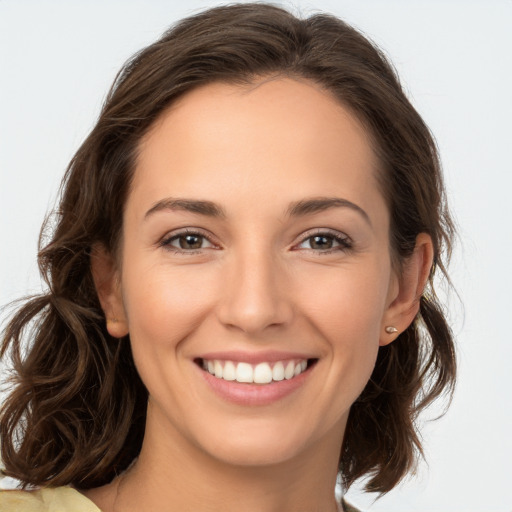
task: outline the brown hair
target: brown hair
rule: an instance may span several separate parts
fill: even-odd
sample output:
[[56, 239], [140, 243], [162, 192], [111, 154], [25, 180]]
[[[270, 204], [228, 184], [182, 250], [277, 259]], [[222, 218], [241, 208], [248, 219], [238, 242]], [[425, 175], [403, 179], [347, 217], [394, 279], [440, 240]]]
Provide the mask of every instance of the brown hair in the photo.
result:
[[5, 329], [0, 356], [12, 355], [14, 387], [2, 407], [0, 422], [1, 451], [6, 473], [27, 483], [52, 486], [70, 484], [80, 488], [100, 487], [128, 466], [140, 451], [144, 431], [147, 392], [135, 369], [129, 344], [109, 337], [89, 268], [91, 247], [98, 242], [114, 253], [120, 238], [123, 209], [133, 174], [139, 141], [162, 112], [183, 93], [210, 82], [251, 83], [257, 77], [280, 75], [309, 79], [327, 89], [365, 123], [381, 162], [380, 182], [391, 212], [391, 248], [398, 264], [412, 253], [418, 233], [427, 232], [434, 242], [434, 264], [427, 289], [420, 300], [420, 311], [412, 325], [388, 346], [381, 347], [372, 377], [351, 410], [340, 457], [339, 469], [346, 487], [362, 476], [371, 475], [366, 489], [386, 493], [411, 469], [421, 448], [415, 424], [418, 413], [438, 396], [452, 392], [455, 376], [455, 360], [452, 336], [434, 292], [434, 271], [445, 273], [442, 256], [449, 251], [454, 231], [446, 205], [438, 155], [431, 133], [404, 94], [393, 69], [381, 52], [357, 31], [333, 16], [321, 13], [301, 20], [279, 7], [254, 3], [216, 7], [181, 21], [125, 65], [114, 82], [97, 123], [72, 160], [65, 175], [53, 236], [39, 252], [39, 268], [49, 288], [46, 294], [28, 299], [17, 311]]

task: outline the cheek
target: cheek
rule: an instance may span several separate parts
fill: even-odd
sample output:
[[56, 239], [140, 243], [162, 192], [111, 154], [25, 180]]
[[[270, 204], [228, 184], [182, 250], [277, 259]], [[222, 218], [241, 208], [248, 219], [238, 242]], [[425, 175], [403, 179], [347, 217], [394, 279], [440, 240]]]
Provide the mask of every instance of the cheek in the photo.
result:
[[338, 338], [355, 340], [360, 339], [368, 339], [378, 342], [382, 319], [386, 304], [389, 279], [389, 273], [384, 271], [385, 262], [377, 262], [373, 265], [348, 266], [344, 268], [312, 271], [305, 273], [301, 290], [296, 290], [296, 296], [302, 298], [302, 309], [333, 341]]
[[[303, 298], [301, 308], [313, 331], [321, 335], [330, 363], [331, 379], [329, 383], [334, 394], [336, 387], [342, 386], [355, 400], [366, 384], [373, 370], [377, 356], [383, 316], [386, 306], [389, 278], [389, 274], [382, 271], [387, 267], [381, 261], [381, 265], [366, 265], [361, 268], [341, 268], [334, 272], [330, 268], [329, 277], [309, 273], [304, 283], [305, 288], [296, 291], [296, 296]], [[328, 282], [329, 286], [314, 286], [322, 282]], [[306, 287], [310, 292], [305, 293]]]
[[[181, 267], [173, 268], [168, 265], [156, 265], [151, 268], [132, 267], [139, 270], [132, 275], [123, 275], [123, 298], [127, 316], [132, 344], [136, 344], [142, 339], [145, 343], [156, 347], [162, 345], [166, 347], [174, 345], [178, 346], [179, 342], [199, 326], [208, 312], [216, 293], [211, 279], [197, 267], [192, 273]], [[140, 275], [144, 275], [144, 279], [139, 279]]]
[[184, 355], [191, 340], [208, 315], [216, 292], [204, 272], [196, 268], [192, 273], [183, 267], [173, 268], [166, 264], [148, 267], [124, 265], [126, 269], [131, 268], [137, 270], [123, 276], [123, 293], [133, 357], [138, 372], [154, 401], [165, 410], [182, 411], [177, 416], [173, 416], [175, 425], [181, 424], [181, 428], [186, 429], [184, 422], [186, 415], [183, 409], [183, 396], [190, 396], [186, 384], [178, 377], [190, 362]]

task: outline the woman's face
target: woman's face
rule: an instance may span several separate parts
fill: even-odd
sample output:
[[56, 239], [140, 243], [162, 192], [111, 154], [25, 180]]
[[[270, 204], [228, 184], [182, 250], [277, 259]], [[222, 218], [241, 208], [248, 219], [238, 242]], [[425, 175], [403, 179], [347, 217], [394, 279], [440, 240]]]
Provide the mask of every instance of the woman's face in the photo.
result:
[[131, 191], [125, 207], [119, 285], [108, 305], [129, 333], [136, 365], [150, 395], [148, 434], [189, 445], [217, 459], [234, 464], [257, 465], [288, 461], [314, 448], [339, 449], [349, 410], [371, 376], [379, 345], [387, 340], [384, 332], [399, 285], [390, 263], [388, 210], [377, 183], [378, 164], [363, 126], [328, 93], [310, 82], [278, 78], [243, 87], [217, 83], [189, 92], [165, 112], [142, 141]]

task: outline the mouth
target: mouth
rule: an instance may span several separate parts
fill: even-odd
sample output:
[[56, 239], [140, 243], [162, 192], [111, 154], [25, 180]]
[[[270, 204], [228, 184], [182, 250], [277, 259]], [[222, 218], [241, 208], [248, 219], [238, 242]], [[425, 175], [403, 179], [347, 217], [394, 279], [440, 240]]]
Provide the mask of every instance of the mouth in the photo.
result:
[[209, 359], [197, 358], [194, 362], [204, 371], [220, 380], [245, 384], [269, 385], [276, 382], [287, 381], [291, 381], [312, 368], [318, 360], [314, 358], [310, 359], [290, 359], [277, 361], [261, 362], [254, 364], [248, 362], [217, 359]]

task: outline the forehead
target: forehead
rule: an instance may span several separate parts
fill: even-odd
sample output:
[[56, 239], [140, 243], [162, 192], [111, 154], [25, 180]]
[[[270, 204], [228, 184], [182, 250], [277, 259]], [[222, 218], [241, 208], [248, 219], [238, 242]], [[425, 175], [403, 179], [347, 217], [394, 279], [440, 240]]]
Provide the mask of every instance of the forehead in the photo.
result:
[[293, 201], [302, 196], [351, 195], [346, 199], [365, 204], [370, 211], [379, 187], [376, 178], [378, 163], [371, 145], [369, 135], [356, 117], [327, 91], [310, 81], [287, 78], [269, 78], [244, 86], [221, 83], [215, 83], [200, 87], [184, 95], [162, 114], [141, 142], [132, 191], [137, 191], [139, 198], [146, 202], [157, 199], [158, 194], [191, 196], [222, 201], [227, 198], [233, 200], [233, 190], [243, 200], [277, 196]]

